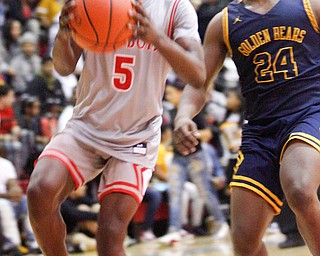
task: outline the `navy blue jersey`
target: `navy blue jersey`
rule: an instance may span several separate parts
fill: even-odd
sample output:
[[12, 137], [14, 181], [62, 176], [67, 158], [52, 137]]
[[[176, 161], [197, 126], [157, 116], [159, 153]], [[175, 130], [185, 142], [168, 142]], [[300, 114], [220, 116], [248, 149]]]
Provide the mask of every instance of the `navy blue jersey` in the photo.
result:
[[223, 12], [223, 22], [224, 40], [229, 52], [235, 63], [240, 77], [241, 88], [246, 104], [245, 118], [250, 122], [257, 123], [267, 122], [304, 110], [313, 106], [319, 106], [320, 112], [320, 29], [310, 5], [309, 0], [281, 0], [267, 13], [262, 15], [246, 9], [241, 0], [230, 2]]

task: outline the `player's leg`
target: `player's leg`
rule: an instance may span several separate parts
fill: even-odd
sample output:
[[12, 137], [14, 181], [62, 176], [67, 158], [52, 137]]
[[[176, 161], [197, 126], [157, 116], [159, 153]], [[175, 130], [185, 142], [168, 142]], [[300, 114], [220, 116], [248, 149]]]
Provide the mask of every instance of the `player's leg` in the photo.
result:
[[270, 205], [260, 196], [251, 190], [239, 187], [232, 187], [231, 202], [231, 227], [233, 244], [235, 256], [264, 256], [268, 255], [266, 248], [262, 240], [264, 233], [274, 216], [274, 211]]
[[60, 205], [73, 190], [78, 187], [83, 185], [86, 181], [90, 180], [100, 173], [105, 164], [105, 161], [101, 161], [101, 157], [91, 148], [83, 144], [78, 140], [79, 136], [75, 137], [74, 132], [66, 130], [53, 138], [41, 154], [31, 177], [27, 192], [30, 221], [40, 247], [46, 256], [62, 256], [67, 255], [65, 243], [66, 232], [64, 223], [60, 213]]
[[135, 198], [130, 195], [123, 193], [113, 193], [105, 195], [101, 201], [101, 206], [100, 210], [97, 237], [97, 244], [98, 252], [99, 256], [124, 256], [125, 254], [123, 243], [125, 238], [127, 234], [127, 228], [139, 205]]
[[60, 205], [75, 188], [74, 182], [65, 166], [58, 160], [53, 158], [52, 158], [44, 158], [39, 160], [32, 174], [28, 188], [27, 193], [30, 220], [36, 239], [43, 253], [47, 256], [63, 256], [68, 255], [65, 244], [66, 232], [65, 225], [60, 213]]
[[299, 229], [302, 235], [310, 249], [313, 255], [320, 255], [320, 206], [317, 192], [320, 182], [320, 162], [319, 151], [308, 144], [298, 140], [294, 140], [288, 145], [283, 156], [280, 172], [280, 180], [289, 205], [295, 213]]
[[101, 205], [98, 222], [97, 243], [98, 252], [99, 256], [124, 256], [125, 252], [123, 244], [126, 236], [128, 226], [142, 200], [152, 175], [152, 170], [148, 168], [135, 164], [125, 162], [115, 158], [110, 158], [107, 163], [101, 177], [99, 188], [99, 200]]

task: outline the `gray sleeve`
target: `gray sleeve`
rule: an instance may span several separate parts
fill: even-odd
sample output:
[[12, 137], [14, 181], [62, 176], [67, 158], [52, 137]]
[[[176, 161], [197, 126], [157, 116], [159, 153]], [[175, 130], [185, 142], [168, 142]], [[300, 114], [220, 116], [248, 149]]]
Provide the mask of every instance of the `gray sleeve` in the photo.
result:
[[198, 31], [198, 18], [195, 10], [189, 0], [180, 0], [174, 17], [174, 26], [173, 39], [175, 40], [182, 37], [192, 38], [200, 42], [200, 37]]

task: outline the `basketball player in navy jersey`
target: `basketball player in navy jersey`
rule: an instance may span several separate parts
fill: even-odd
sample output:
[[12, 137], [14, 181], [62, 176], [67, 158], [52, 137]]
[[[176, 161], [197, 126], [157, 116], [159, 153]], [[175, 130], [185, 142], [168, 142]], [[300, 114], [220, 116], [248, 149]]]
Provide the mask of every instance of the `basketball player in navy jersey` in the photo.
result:
[[206, 33], [204, 44], [207, 78], [204, 88], [186, 87], [175, 122], [174, 140], [180, 152], [186, 155], [193, 152], [197, 143], [197, 129], [191, 119], [202, 107], [205, 101], [204, 92], [210, 85], [218, 72], [227, 54], [233, 58], [240, 76], [241, 90], [246, 102], [246, 110], [245, 117], [248, 122], [243, 127], [242, 143], [231, 183], [232, 192], [231, 199], [231, 219], [232, 237], [235, 255], [240, 256], [266, 256], [267, 251], [262, 238], [272, 218], [280, 212], [284, 195], [295, 214], [300, 231], [312, 254], [316, 256], [320, 256], [320, 207], [317, 192], [320, 182], [320, 10], [320, 0], [235, 0], [225, 9], [212, 19]]
[[[28, 201], [31, 222], [39, 245], [45, 256], [64, 256], [68, 254], [65, 244], [66, 230], [59, 211], [61, 204], [71, 192], [102, 173], [98, 194], [101, 205], [97, 238], [98, 252], [100, 256], [125, 256], [123, 245], [128, 225], [142, 200], [156, 162], [162, 118], [162, 101], [167, 75], [171, 68], [185, 81], [196, 87], [202, 87], [205, 80], [203, 53], [197, 29], [197, 16], [189, 0], [142, 0], [140, 4], [133, 4], [136, 11], [127, 13], [135, 20], [137, 25], [130, 25], [136, 37], [125, 46], [112, 52], [98, 54], [85, 50], [85, 62], [77, 88], [77, 100], [72, 117], [63, 131], [55, 136], [41, 154], [33, 172], [28, 189]], [[75, 44], [70, 35], [67, 24], [74, 17], [68, 16], [75, 4], [73, 0], [67, 0], [60, 16], [60, 29], [57, 35], [53, 50], [53, 60], [56, 70], [62, 75], [67, 75], [73, 72], [80, 56], [84, 50]]]

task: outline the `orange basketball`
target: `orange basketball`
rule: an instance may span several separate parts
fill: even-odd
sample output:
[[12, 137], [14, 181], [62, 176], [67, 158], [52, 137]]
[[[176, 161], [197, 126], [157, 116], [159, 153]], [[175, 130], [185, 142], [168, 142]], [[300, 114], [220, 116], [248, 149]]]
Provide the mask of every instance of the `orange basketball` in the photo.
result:
[[72, 33], [72, 37], [79, 46], [87, 50], [97, 52], [105, 52], [112, 51], [124, 45], [132, 35], [132, 30], [128, 29], [127, 24], [131, 21], [128, 15], [128, 10], [133, 8], [130, 0], [75, 0], [76, 5], [74, 11], [74, 18], [70, 24], [70, 26]]

